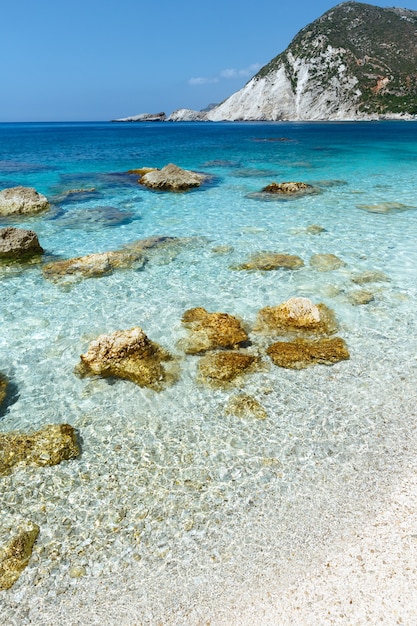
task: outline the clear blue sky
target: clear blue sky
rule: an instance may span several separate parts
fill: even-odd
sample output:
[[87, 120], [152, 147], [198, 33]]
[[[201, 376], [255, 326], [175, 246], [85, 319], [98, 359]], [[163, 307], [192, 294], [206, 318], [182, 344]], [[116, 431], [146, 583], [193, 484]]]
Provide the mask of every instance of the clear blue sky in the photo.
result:
[[[169, 113], [180, 107], [200, 109], [213, 102], [219, 102], [243, 86], [256, 71], [284, 49], [300, 29], [337, 4], [337, 0], [258, 0], [251, 2], [243, 0], [213, 0], [206, 2], [191, 0], [158, 0], [154, 3], [133, 0], [1, 0], [0, 73], [0, 121], [37, 121], [104, 120], [147, 112], [165, 111]], [[400, 5], [417, 11], [417, 0], [405, 0]], [[367, 2], [385, 7], [393, 6], [393, 1]]]

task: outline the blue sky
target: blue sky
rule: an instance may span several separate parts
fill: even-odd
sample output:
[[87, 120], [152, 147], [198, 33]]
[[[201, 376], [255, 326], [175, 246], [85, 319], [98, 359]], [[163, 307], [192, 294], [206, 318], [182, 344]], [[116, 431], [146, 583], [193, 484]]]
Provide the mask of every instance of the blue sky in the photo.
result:
[[[219, 102], [243, 86], [256, 71], [284, 49], [300, 29], [337, 4], [337, 0], [295, 0], [284, 2], [273, 0], [258, 0], [254, 2], [231, 0], [213, 0], [199, 3], [194, 0], [159, 0], [152, 4], [135, 0], [71, 0], [65, 3], [58, 0], [2, 0], [0, 48], [0, 121], [39, 121], [106, 120], [144, 112], [171, 111], [182, 107], [200, 109], [213, 102]], [[417, 0], [406, 0], [400, 5], [417, 11]], [[393, 6], [393, 0], [385, 1], [367, 3], [386, 7]]]

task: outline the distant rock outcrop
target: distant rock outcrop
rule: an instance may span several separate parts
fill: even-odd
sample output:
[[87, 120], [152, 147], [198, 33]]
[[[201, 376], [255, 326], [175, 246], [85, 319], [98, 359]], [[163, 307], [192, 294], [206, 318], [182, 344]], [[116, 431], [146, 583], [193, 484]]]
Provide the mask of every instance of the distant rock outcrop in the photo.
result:
[[111, 120], [114, 122], [145, 122], [166, 121], [166, 115], [163, 111], [158, 113], [144, 113], [133, 116]]
[[416, 45], [417, 27], [417, 11], [397, 8], [383, 8], [357, 2], [350, 1], [341, 3], [301, 30], [292, 41], [287, 49], [262, 68], [244, 87], [207, 113], [207, 120], [339, 120], [410, 116], [417, 115], [417, 49]]

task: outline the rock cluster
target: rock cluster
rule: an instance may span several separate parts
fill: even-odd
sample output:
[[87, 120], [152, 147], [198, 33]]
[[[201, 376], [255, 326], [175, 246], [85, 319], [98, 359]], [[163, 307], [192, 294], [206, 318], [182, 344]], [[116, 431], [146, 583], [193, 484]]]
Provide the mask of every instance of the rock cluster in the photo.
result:
[[30, 521], [22, 521], [12, 532], [12, 536], [5, 546], [0, 548], [0, 590], [7, 590], [12, 587], [28, 564], [32, 553], [33, 547], [39, 533], [39, 526]]
[[30, 215], [40, 213], [49, 209], [50, 207], [48, 200], [45, 196], [39, 193], [33, 188], [29, 188], [21, 186], [16, 186], [18, 187], [8, 188], [0, 191], [0, 216], [19, 215]]
[[10, 227], [0, 228], [0, 259], [21, 259], [30, 257], [36, 255], [42, 254], [44, 251], [39, 242], [37, 235], [34, 231], [20, 228]]
[[140, 386], [147, 387], [160, 391], [166, 384], [175, 380], [174, 372], [168, 371], [163, 363], [173, 359], [168, 351], [149, 339], [141, 328], [135, 327], [131, 329], [116, 331], [111, 334], [100, 335], [97, 339], [91, 342], [86, 353], [81, 355], [76, 371], [81, 376], [88, 376], [115, 377], [132, 381]]
[[14, 466], [19, 463], [26, 465], [48, 466], [55, 465], [64, 460], [68, 460], [77, 457], [80, 453], [75, 430], [68, 423], [58, 425], [48, 425], [33, 434], [12, 433], [0, 433], [0, 476], [9, 474]]

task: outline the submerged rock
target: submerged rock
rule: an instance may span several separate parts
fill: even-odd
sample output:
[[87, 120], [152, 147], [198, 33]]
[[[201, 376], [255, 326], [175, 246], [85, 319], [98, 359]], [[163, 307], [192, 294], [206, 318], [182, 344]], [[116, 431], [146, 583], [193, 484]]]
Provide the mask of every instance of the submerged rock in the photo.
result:
[[251, 255], [247, 262], [232, 268], [238, 270], [259, 270], [268, 271], [280, 269], [292, 269], [290, 270], [298, 269], [304, 266], [304, 261], [299, 256], [283, 253], [262, 252]]
[[7, 377], [0, 373], [0, 409], [2, 404], [6, 398], [7, 395], [8, 381]]
[[202, 306], [185, 311], [181, 322], [189, 329], [190, 333], [189, 338], [182, 342], [182, 346], [187, 354], [196, 354], [217, 348], [234, 348], [247, 341], [249, 337], [238, 319], [231, 315], [226, 313], [208, 313]]
[[0, 228], [0, 259], [19, 259], [36, 255], [42, 254], [44, 251], [40, 245], [37, 235], [34, 231], [20, 228], [10, 227]]
[[241, 375], [251, 370], [259, 361], [259, 357], [251, 354], [231, 351], [216, 351], [208, 354], [201, 358], [198, 366], [199, 368], [200, 378], [203, 382], [210, 383], [214, 385], [223, 385], [232, 381]]
[[266, 419], [268, 416], [267, 412], [263, 406], [256, 399], [249, 395], [244, 393], [240, 393], [230, 399], [225, 409], [226, 413], [234, 415], [241, 418], [249, 418]]
[[333, 334], [337, 329], [337, 324], [333, 312], [325, 305], [321, 303], [317, 305], [313, 303], [310, 299], [302, 297], [294, 297], [276, 307], [265, 307], [259, 311], [254, 331], [276, 334], [279, 335], [296, 334], [305, 335], [326, 335]]
[[19, 215], [25, 215], [36, 214], [48, 210], [50, 207], [48, 200], [45, 196], [39, 193], [33, 188], [29, 188], [20, 186], [0, 190], [0, 216]]
[[384, 202], [376, 204], [372, 205], [366, 204], [360, 204], [356, 207], [371, 213], [384, 214], [400, 212], [415, 208], [414, 206], [400, 203], [396, 202]]
[[138, 218], [133, 211], [124, 210], [117, 207], [107, 206], [97, 206], [89, 208], [77, 208], [60, 215], [56, 219], [60, 226], [67, 228], [77, 228], [84, 231], [105, 227], [114, 227], [128, 224]]
[[344, 360], [349, 359], [350, 356], [345, 342], [342, 338], [337, 337], [312, 340], [300, 339], [290, 342], [277, 342], [271, 345], [266, 351], [275, 365], [285, 368], [298, 369], [303, 369], [314, 364], [324, 364], [329, 365]]
[[59, 281], [66, 278], [71, 277], [73, 281], [78, 279], [96, 277], [111, 274], [115, 269], [138, 268], [142, 267], [146, 261], [142, 253], [131, 250], [122, 250], [97, 253], [60, 261], [55, 261], [45, 264], [42, 269], [44, 277], [53, 281]]
[[369, 270], [352, 276], [351, 279], [354, 283], [359, 285], [376, 282], [390, 282], [390, 278], [382, 272], [377, 270]]
[[323, 272], [330, 271], [345, 266], [345, 262], [334, 254], [314, 254], [310, 259], [310, 265], [318, 271]]
[[375, 300], [374, 294], [370, 291], [366, 290], [358, 290], [350, 293], [349, 298], [351, 304], [356, 305], [365, 305]]
[[135, 327], [131, 329], [116, 331], [110, 334], [101, 335], [90, 344], [86, 353], [81, 355], [81, 362], [76, 368], [76, 373], [82, 376], [88, 376], [115, 377], [131, 381], [141, 386], [161, 390], [165, 384], [173, 383], [175, 379], [174, 372], [167, 369], [163, 363], [172, 360], [170, 353], [154, 342], [149, 339], [141, 328]]
[[21, 463], [25, 465], [46, 466], [56, 465], [62, 461], [77, 457], [80, 453], [75, 431], [68, 423], [58, 425], [49, 425], [31, 434], [23, 434], [14, 432], [6, 433], [0, 433], [0, 475], [5, 475], [10, 473], [14, 465]]
[[206, 175], [183, 169], [173, 164], [168, 164], [160, 170], [155, 170], [145, 173], [139, 180], [140, 183], [152, 189], [174, 191], [183, 191], [191, 188], [198, 187], [209, 178]]
[[38, 536], [40, 530], [38, 525], [30, 521], [23, 521], [11, 531], [11, 537], [7, 544], [0, 547], [0, 590], [6, 590], [12, 587], [28, 564], [31, 556], [34, 544]]
[[314, 235], [319, 234], [325, 232], [327, 232], [325, 228], [321, 226], [316, 224], [313, 224], [306, 227], [305, 231], [306, 233]]

